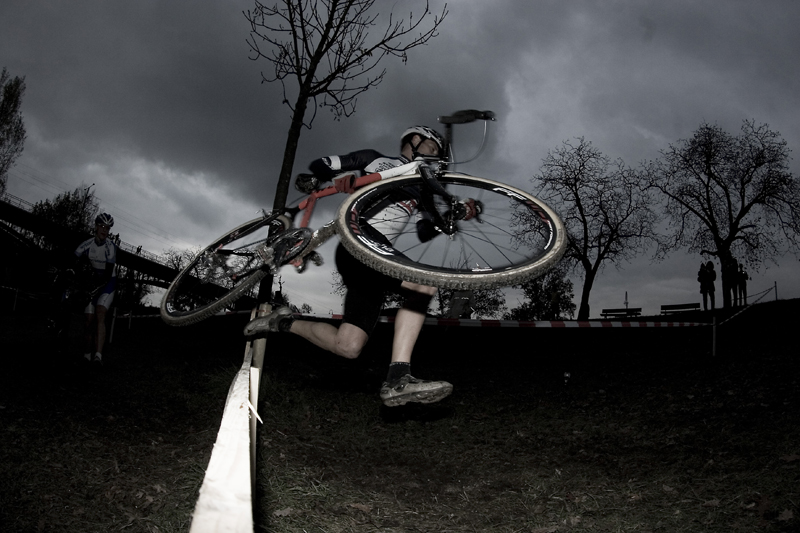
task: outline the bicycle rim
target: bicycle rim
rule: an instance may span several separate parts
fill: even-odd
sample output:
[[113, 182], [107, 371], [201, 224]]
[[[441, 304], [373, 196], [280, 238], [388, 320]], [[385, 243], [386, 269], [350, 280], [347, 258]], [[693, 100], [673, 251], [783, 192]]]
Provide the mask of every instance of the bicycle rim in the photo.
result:
[[[543, 274], [559, 260], [566, 248], [565, 230], [559, 217], [539, 199], [519, 189], [486, 179], [460, 174], [448, 174], [438, 179], [452, 195], [462, 199], [472, 198], [483, 203], [483, 212], [479, 218], [457, 222], [457, 231], [451, 236], [441, 234], [427, 242], [421, 242], [416, 229], [416, 222], [419, 218], [420, 197], [425, 187], [419, 176], [401, 177], [375, 183], [359, 191], [342, 204], [337, 215], [337, 227], [342, 243], [354, 257], [374, 269], [393, 277], [422, 284], [451, 289], [483, 289], [514, 285]], [[382, 233], [392, 244], [374, 236], [374, 217], [388, 204], [410, 206], [416, 214], [403, 226], [390, 234]], [[436, 208], [441, 212], [447, 208], [443, 205]]]
[[285, 221], [274, 215], [252, 220], [226, 233], [204, 249], [178, 274], [163, 296], [161, 304], [161, 316], [166, 323], [176, 326], [193, 324], [222, 311], [234, 310], [234, 303], [245, 295], [257, 298], [257, 284], [266, 274], [263, 257], [259, 253], [259, 249], [264, 247], [271, 227], [285, 229]]

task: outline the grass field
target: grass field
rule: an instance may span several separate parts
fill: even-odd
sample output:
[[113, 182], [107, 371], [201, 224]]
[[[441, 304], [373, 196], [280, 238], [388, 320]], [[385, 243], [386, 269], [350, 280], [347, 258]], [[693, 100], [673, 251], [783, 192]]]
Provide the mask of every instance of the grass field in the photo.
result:
[[[414, 373], [419, 377], [452, 381], [455, 393], [437, 405], [384, 408], [376, 394], [385, 373], [391, 330], [380, 325], [361, 358], [352, 362], [335, 358], [289, 336], [277, 335], [268, 340], [258, 453], [256, 532], [374, 532], [749, 531], [800, 531], [800, 362], [790, 336], [800, 301], [759, 304], [718, 329], [718, 355], [711, 358], [711, 328], [548, 330], [426, 328], [415, 352]], [[74, 359], [77, 342], [58, 355], [30, 315], [2, 315], [3, 370], [0, 385], [0, 531], [186, 531], [218, 427], [228, 386], [242, 359], [241, 318], [214, 319], [194, 327], [171, 329], [155, 321], [118, 325], [103, 369], [87, 368]]]

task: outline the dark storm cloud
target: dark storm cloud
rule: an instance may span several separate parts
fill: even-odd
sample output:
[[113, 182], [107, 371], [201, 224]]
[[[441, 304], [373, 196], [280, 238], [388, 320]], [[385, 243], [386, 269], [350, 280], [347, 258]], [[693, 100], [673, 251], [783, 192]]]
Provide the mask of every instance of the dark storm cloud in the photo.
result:
[[[3, 48], [13, 48], [9, 69], [27, 77], [28, 87], [25, 102], [25, 116], [40, 129], [47, 142], [84, 146], [85, 150], [107, 151], [121, 148], [148, 160], [165, 161], [188, 172], [203, 171], [223, 178], [255, 174], [259, 171], [253, 155], [265, 146], [264, 137], [277, 101], [259, 84], [258, 70], [247, 56], [247, 23], [240, 10], [250, 5], [242, 2], [134, 2], [48, 3], [4, 3], [4, 18], [15, 30], [3, 38]], [[71, 157], [72, 149], [58, 153], [59, 157]], [[75, 158], [87, 157], [85, 153], [76, 153]]]
[[[744, 118], [771, 124], [796, 151], [800, 143], [800, 73], [794, 55], [800, 44], [795, 22], [800, 18], [800, 2], [790, 0], [693, 2], [577, 1], [460, 0], [449, 3], [450, 13], [437, 38], [411, 51], [407, 64], [387, 57], [385, 82], [361, 96], [355, 116], [338, 122], [320, 108], [312, 129], [303, 131], [294, 170], [301, 172], [312, 158], [368, 147], [396, 154], [400, 131], [411, 124], [435, 124], [435, 117], [463, 108], [492, 109], [498, 115], [486, 153], [462, 170], [528, 187], [547, 151], [574, 137], [583, 136], [611, 158], [622, 157], [630, 167], [655, 156], [670, 143], [689, 137], [702, 120], [715, 122], [735, 134]], [[135, 207], [149, 220], [196, 244], [251, 215], [256, 206], [269, 206], [290, 120], [278, 84], [260, 84], [262, 70], [269, 74], [269, 62], [249, 60], [248, 24], [241, 11], [254, 7], [250, 1], [37, 2], [8, 0], [0, 3], [0, 57], [12, 75], [26, 76], [27, 90], [22, 108], [29, 134], [21, 166], [78, 186], [81, 180], [109, 180], [97, 190], [110, 203]], [[640, 264], [626, 266], [623, 277], [607, 271], [594, 294], [622, 294], [622, 283], [633, 293], [651, 292], [661, 299], [682, 282], [681, 290], [694, 291], [692, 281], [664, 280], [663, 272], [695, 271], [696, 257], [663, 269]], [[422, 2], [378, 1], [377, 33], [391, 9], [397, 17], [418, 16]], [[478, 147], [480, 127], [456, 129], [459, 156], [466, 157]], [[9, 188], [29, 199], [19, 178], [12, 172]], [[437, 14], [444, 3], [436, 0], [430, 7]], [[786, 258], [785, 263], [796, 271], [796, 259]]]

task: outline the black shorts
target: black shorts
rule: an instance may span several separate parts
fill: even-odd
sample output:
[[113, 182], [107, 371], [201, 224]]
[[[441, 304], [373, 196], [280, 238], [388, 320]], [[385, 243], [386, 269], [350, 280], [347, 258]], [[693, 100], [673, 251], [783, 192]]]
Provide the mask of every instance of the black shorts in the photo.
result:
[[335, 258], [338, 271], [347, 290], [344, 303], [343, 321], [358, 327], [369, 335], [374, 328], [384, 304], [388, 293], [400, 291], [402, 281], [385, 275], [372, 269], [355, 259], [340, 243], [337, 248]]

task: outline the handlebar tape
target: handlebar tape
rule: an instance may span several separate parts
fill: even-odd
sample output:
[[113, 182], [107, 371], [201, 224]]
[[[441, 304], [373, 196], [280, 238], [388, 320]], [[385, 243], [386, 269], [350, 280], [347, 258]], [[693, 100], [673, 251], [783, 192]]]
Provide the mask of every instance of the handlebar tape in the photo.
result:
[[438, 121], [443, 124], [464, 124], [476, 121], [477, 120], [495, 120], [495, 115], [492, 111], [466, 110], [462, 110], [456, 112], [449, 116], [442, 116], [438, 117]]

